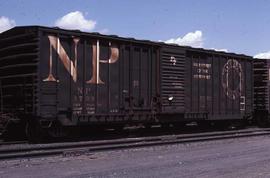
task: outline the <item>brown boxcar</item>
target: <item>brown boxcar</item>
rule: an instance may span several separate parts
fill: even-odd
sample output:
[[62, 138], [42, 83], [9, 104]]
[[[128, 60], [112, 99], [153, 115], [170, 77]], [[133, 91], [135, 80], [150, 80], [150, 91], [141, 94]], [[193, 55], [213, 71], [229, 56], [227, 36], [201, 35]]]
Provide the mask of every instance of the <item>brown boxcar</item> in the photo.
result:
[[103, 35], [96, 33], [86, 33], [78, 31], [36, 26], [17, 27], [0, 34], [0, 62], [1, 106], [2, 120], [19, 120], [26, 124], [27, 135], [33, 135], [41, 127], [48, 130], [57, 130], [60, 126], [99, 125], [113, 126], [137, 123], [147, 124], [160, 123], [168, 123], [211, 120], [222, 120], [245, 119], [251, 116], [253, 109], [253, 88], [252, 58], [248, 56], [180, 46], [108, 35]]

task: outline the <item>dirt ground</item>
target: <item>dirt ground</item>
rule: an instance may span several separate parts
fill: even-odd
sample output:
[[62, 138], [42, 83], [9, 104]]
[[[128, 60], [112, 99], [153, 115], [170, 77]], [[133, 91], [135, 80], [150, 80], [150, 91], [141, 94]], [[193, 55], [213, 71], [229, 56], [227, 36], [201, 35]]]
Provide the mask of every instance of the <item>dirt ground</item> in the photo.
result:
[[194, 177], [207, 178], [220, 177], [225, 178], [246, 177], [270, 177], [270, 136], [265, 136], [261, 137], [256, 137], [204, 142], [198, 143], [180, 144], [130, 149], [90, 153], [86, 153], [75, 155], [67, 155], [51, 157], [0, 161], [0, 178], [14, 177], [23, 178], [33, 177], [44, 178], [55, 178], [66, 177], [73, 178], [96, 177], [113, 177], [122, 178], [131, 177], [135, 178], [148, 177], [160, 177], [164, 178], [177, 177]]

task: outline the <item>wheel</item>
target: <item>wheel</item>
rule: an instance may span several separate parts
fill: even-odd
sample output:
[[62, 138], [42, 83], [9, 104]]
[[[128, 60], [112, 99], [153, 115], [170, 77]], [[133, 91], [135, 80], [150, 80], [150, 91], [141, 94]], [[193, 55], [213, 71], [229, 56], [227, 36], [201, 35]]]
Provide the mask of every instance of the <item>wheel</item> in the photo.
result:
[[267, 116], [260, 115], [262, 116], [258, 116], [256, 120], [257, 120], [258, 126], [263, 128], [268, 127], [270, 126], [270, 123]]
[[212, 127], [212, 122], [210, 121], [205, 121], [207, 120], [203, 121], [197, 121], [197, 125], [201, 128], [204, 129], [208, 129]]
[[19, 122], [21, 123], [11, 123], [13, 122], [9, 123], [2, 134], [3, 139], [6, 141], [11, 141], [24, 140], [26, 136], [25, 137], [24, 131], [24, 127], [23, 123]]
[[56, 138], [63, 138], [67, 136], [68, 134], [68, 133], [64, 128], [59, 122], [55, 121], [56, 122], [53, 122], [51, 126], [48, 130], [48, 133], [49, 137]]
[[33, 121], [28, 121], [25, 126], [25, 133], [27, 138], [30, 143], [38, 143], [42, 141], [42, 136], [43, 138], [42, 134], [41, 127], [39, 127], [38, 123]]
[[244, 119], [240, 120], [237, 120], [232, 122], [231, 124], [231, 128], [234, 129], [241, 129], [245, 128], [247, 124], [246, 121], [247, 120], [242, 120]]
[[163, 123], [161, 126], [165, 129], [170, 129], [172, 126], [172, 124], [168, 123]]

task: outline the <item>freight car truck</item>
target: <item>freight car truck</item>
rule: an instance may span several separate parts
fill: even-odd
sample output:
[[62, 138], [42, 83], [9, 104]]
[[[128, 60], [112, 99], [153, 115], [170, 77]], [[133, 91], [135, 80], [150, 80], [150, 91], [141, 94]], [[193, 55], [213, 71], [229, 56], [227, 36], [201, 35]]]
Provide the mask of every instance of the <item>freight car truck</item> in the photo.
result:
[[0, 50], [1, 118], [3, 127], [7, 123], [21, 123], [28, 137], [32, 139], [45, 133], [55, 137], [62, 136], [68, 129], [92, 126], [109, 127], [121, 127], [127, 124], [142, 124], [149, 125], [157, 123], [164, 124], [175, 124], [195, 121], [199, 122], [218, 121], [245, 121], [252, 116], [253, 108], [253, 85], [252, 58], [248, 56], [235, 54], [168, 44], [95, 33], [89, 33], [73, 30], [67, 30], [37, 26], [28, 26], [26, 27], [17, 27], [0, 34]]

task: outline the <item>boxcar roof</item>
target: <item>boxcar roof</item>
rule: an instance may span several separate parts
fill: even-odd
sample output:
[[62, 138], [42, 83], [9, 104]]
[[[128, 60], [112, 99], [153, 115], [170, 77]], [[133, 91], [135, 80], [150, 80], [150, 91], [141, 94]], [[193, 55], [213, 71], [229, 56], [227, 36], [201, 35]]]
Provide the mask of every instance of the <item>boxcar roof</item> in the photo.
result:
[[238, 54], [229, 52], [217, 51], [211, 49], [197, 48], [192, 47], [188, 46], [181, 46], [177, 44], [170, 44], [162, 42], [158, 42], [154, 41], [137, 39], [133, 38], [124, 37], [120, 37], [116, 35], [107, 35], [101, 34], [97, 32], [83, 32], [79, 30], [71, 30], [63, 29], [56, 27], [36, 26], [17, 26], [0, 34], [0, 38], [2, 34], [3, 35], [8, 35], [8, 34], [12, 35], [13, 31], [15, 34], [17, 30], [18, 31], [28, 29], [38, 30], [45, 31], [49, 33], [60, 33], [65, 35], [86, 36], [98, 38], [103, 38], [111, 40], [118, 40], [128, 42], [132, 42], [142, 44], [157, 46], [162, 47], [162, 46], [180, 48], [184, 49], [188, 51], [204, 53], [210, 53], [216, 55], [226, 55], [235, 56], [243, 58], [251, 58], [253, 57], [242, 54]]

